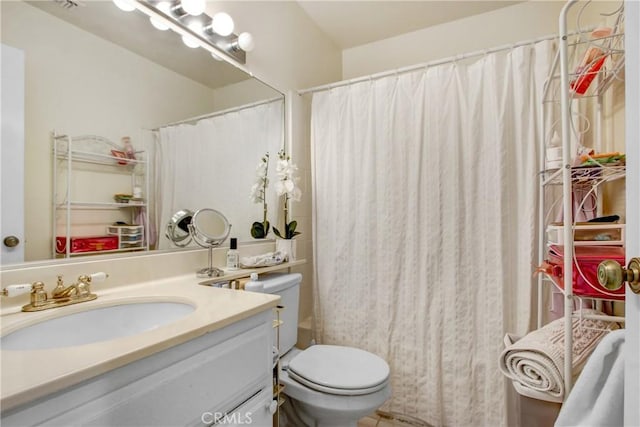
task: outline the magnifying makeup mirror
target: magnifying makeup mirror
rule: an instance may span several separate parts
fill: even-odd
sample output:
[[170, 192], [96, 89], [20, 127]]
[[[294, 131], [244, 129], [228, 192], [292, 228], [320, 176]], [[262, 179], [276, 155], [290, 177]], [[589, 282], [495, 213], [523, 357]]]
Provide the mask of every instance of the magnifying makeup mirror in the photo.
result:
[[223, 214], [216, 210], [208, 208], [198, 210], [194, 215], [191, 222], [188, 226], [194, 239], [200, 246], [205, 247], [217, 246], [223, 243], [229, 235], [231, 226], [226, 218]]
[[167, 225], [165, 232], [166, 236], [178, 247], [185, 247], [193, 240], [200, 246], [208, 249], [208, 267], [198, 270], [196, 273], [198, 277], [218, 277], [224, 274], [222, 270], [213, 266], [213, 262], [212, 249], [222, 244], [226, 239], [230, 233], [231, 225], [223, 214], [215, 209], [203, 208], [194, 213], [187, 209], [180, 210], [173, 215]]
[[178, 247], [185, 247], [192, 241], [191, 233], [189, 227], [192, 221], [194, 214], [191, 210], [184, 209], [178, 211], [172, 216], [167, 225], [165, 232], [166, 237]]

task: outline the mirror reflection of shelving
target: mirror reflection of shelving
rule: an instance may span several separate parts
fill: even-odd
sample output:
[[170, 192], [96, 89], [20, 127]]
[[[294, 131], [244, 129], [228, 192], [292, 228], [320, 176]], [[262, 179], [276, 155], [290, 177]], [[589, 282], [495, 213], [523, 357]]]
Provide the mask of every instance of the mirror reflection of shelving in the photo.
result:
[[145, 151], [136, 151], [128, 144], [122, 146], [103, 137], [93, 135], [73, 136], [53, 134], [54, 183], [53, 207], [54, 211], [52, 252], [54, 257], [69, 257], [84, 255], [148, 250], [148, 199], [148, 169]]

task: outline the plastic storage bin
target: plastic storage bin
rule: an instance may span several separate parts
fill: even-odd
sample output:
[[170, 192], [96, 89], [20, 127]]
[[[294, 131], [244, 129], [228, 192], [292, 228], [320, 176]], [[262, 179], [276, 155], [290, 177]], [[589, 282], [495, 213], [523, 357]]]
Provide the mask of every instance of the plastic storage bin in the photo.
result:
[[144, 230], [143, 226], [137, 225], [114, 225], [107, 227], [107, 233], [111, 235], [117, 236], [119, 249], [131, 249], [142, 248], [144, 244]]
[[[625, 224], [587, 223], [580, 223], [573, 226], [574, 236], [574, 246], [585, 246], [589, 245], [602, 246], [624, 246], [625, 238]], [[547, 227], [547, 238], [550, 245], [564, 245], [563, 224], [552, 224]]]
[[[618, 262], [621, 266], [625, 266], [625, 253], [624, 248], [616, 246], [577, 246], [574, 248], [575, 254], [573, 265], [573, 294], [580, 296], [616, 300], [624, 300], [625, 296], [625, 288], [622, 287], [616, 291], [612, 291], [603, 287], [598, 283], [597, 274], [598, 267], [601, 262], [608, 259], [612, 259]], [[563, 277], [564, 267], [564, 246], [552, 245], [549, 250], [548, 262], [551, 266], [550, 275], [556, 279], [556, 283], [564, 289]]]

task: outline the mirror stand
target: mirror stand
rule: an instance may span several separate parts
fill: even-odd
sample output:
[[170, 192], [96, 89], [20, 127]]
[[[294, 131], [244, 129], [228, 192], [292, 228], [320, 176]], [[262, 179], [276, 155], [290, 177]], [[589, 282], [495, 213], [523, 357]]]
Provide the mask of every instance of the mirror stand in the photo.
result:
[[213, 246], [208, 246], [208, 267], [202, 268], [196, 272], [197, 277], [206, 278], [219, 277], [223, 275], [224, 271], [218, 268], [213, 266]]

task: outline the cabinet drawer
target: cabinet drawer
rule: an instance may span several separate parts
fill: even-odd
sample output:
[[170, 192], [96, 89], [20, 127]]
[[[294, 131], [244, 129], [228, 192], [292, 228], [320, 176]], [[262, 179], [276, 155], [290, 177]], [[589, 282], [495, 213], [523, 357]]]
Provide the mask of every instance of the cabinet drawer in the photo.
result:
[[108, 226], [107, 229], [108, 234], [125, 236], [123, 235], [142, 235], [143, 231], [143, 226], [129, 225], [125, 225], [121, 226]]
[[[601, 246], [623, 246], [625, 242], [625, 224], [601, 224], [595, 223], [583, 224], [573, 225], [574, 246], [588, 246], [592, 245]], [[550, 245], [564, 245], [564, 229], [563, 225], [554, 224], [547, 226], [547, 238]]]
[[194, 426], [209, 425], [212, 420], [212, 426], [219, 426], [236, 427], [250, 425], [261, 427], [273, 426], [273, 416], [270, 405], [273, 401], [271, 390], [264, 390], [231, 411], [223, 413], [205, 413], [198, 422], [191, 424]]

